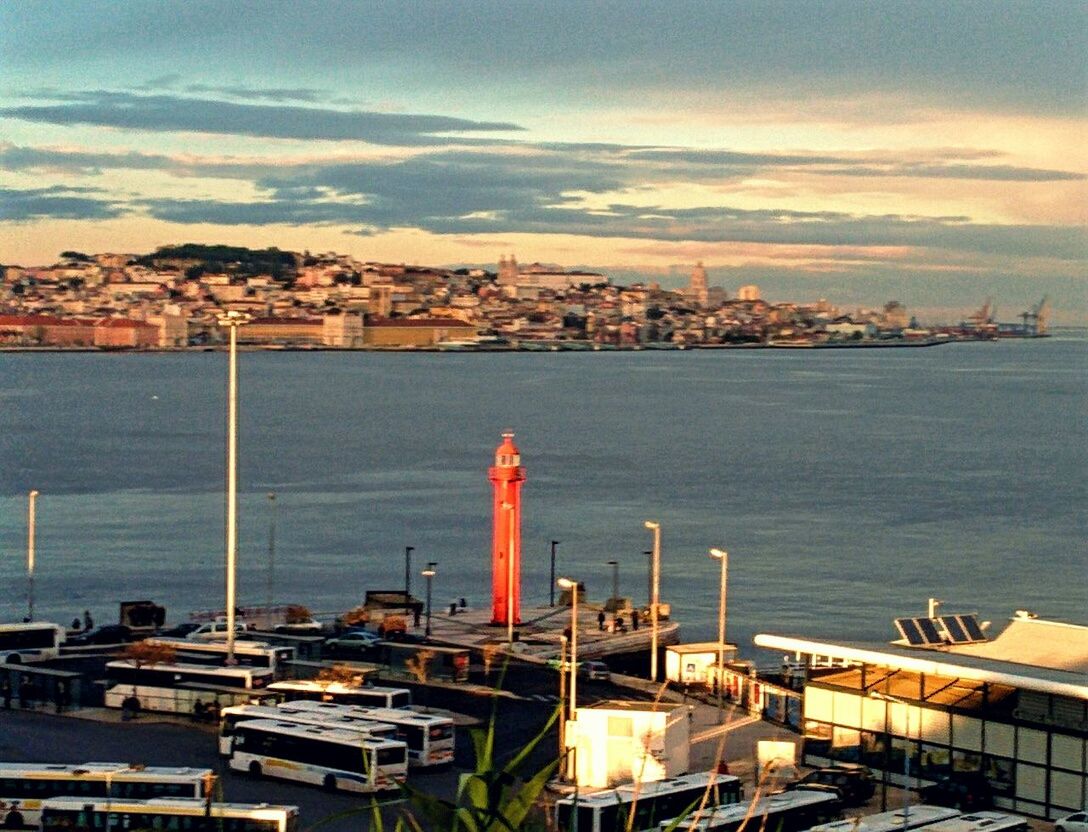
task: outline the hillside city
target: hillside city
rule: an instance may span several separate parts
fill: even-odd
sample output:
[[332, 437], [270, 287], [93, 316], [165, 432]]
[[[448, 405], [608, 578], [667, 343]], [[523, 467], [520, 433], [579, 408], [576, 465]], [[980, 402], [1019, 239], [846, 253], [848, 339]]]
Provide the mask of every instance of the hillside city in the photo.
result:
[[[813, 303], [767, 302], [756, 285], [727, 288], [708, 285], [706, 269], [697, 263], [686, 287], [669, 291], [655, 283], [615, 284], [604, 274], [540, 264], [521, 265], [513, 255], [500, 257], [496, 271], [479, 268], [450, 269], [359, 261], [349, 256], [188, 244], [163, 247], [148, 255], [63, 253], [56, 264], [38, 267], [0, 266], [0, 347], [23, 348], [181, 349], [219, 343], [224, 339], [217, 318], [230, 310], [247, 314], [250, 322], [239, 332], [239, 343], [290, 348], [391, 349], [483, 349], [673, 348], [727, 346], [811, 346], [934, 343], [951, 338], [997, 337], [998, 329], [983, 307], [966, 325], [941, 331], [919, 327], [901, 302], [891, 300], [880, 309], [843, 312], [824, 299]], [[1039, 305], [1032, 334], [1045, 333], [1045, 313]]]

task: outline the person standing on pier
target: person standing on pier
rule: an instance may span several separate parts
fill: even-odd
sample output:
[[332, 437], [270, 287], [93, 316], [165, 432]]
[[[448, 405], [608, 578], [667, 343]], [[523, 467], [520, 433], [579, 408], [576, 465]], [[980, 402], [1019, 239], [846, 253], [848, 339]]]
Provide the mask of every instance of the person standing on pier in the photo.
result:
[[598, 614], [597, 618], [598, 626], [599, 631], [604, 631], [606, 618], [605, 612], [602, 609]]

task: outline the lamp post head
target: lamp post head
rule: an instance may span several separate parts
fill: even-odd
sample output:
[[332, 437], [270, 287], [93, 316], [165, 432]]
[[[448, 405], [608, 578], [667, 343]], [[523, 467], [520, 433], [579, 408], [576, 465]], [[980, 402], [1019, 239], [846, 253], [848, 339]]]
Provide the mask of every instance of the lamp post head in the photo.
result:
[[33, 499], [39, 496], [40, 492], [39, 491], [35, 489], [36, 490], [32, 490], [28, 493], [29, 498]]
[[728, 557], [728, 552], [722, 549], [716, 548], [711, 548], [709, 551], [709, 555], [713, 558], [721, 560], [726, 560]]
[[654, 521], [646, 520], [644, 523], [644, 528], [655, 531], [660, 529], [660, 524]]
[[235, 327], [247, 324], [252, 320], [252, 316], [247, 313], [234, 310], [228, 310], [217, 315], [217, 321], [220, 326], [229, 327]]
[[421, 576], [428, 578], [433, 578], [436, 574], [436, 570], [432, 567], [429, 566], [428, 568], [421, 571]]
[[573, 589], [577, 585], [576, 581], [565, 577], [561, 577], [557, 579], [557, 585], [565, 589]]
[[619, 561], [615, 560], [609, 560], [606, 565], [613, 566], [617, 566]]

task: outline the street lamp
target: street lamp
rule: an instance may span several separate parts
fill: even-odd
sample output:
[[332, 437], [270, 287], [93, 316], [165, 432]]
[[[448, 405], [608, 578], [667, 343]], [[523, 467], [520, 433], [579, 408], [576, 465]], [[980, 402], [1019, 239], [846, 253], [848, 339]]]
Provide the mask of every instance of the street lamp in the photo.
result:
[[28, 620], [34, 621], [34, 588], [35, 554], [36, 510], [36, 500], [40, 492], [32, 489], [28, 494], [27, 535], [27, 586]]
[[647, 607], [652, 604], [653, 592], [653, 549], [645, 550], [641, 553], [647, 557]]
[[[569, 687], [570, 691], [568, 719], [572, 721], [577, 721], [577, 702], [576, 695], [577, 641], [578, 619], [577, 615], [578, 595], [578, 582], [572, 579], [560, 577], [557, 581], [557, 585], [571, 592], [571, 601], [570, 671], [570, 682]], [[570, 773], [571, 779], [576, 779], [576, 773], [572, 770], [574, 766], [567, 766]]]
[[611, 560], [606, 563], [612, 568], [612, 600], [613, 598], [612, 609], [614, 618], [618, 612], [618, 597], [619, 575], [619, 564], [617, 560]]
[[232, 310], [218, 315], [218, 323], [229, 330], [228, 415], [226, 550], [226, 607], [227, 629], [227, 665], [235, 664], [236, 559], [237, 553], [237, 329], [251, 320], [248, 314]]
[[[897, 697], [874, 690], [869, 692], [870, 698], [885, 701], [885, 742], [890, 745], [890, 731], [888, 727], [888, 703], [904, 705], [904, 779], [903, 790], [904, 794], [903, 823], [904, 832], [909, 829], [910, 805], [910, 703]], [[883, 809], [886, 809], [887, 777], [887, 764], [885, 763], [885, 773], [882, 800]]]
[[426, 623], [425, 634], [428, 639], [431, 635], [431, 620], [432, 608], [431, 604], [432, 598], [432, 580], [436, 573], [435, 567], [437, 566], [437, 562], [429, 562], [426, 567], [420, 574], [426, 578]]
[[411, 555], [415, 547], [411, 546], [405, 546], [404, 595], [404, 600], [406, 615], [410, 610], [410, 603], [411, 597], [410, 593], [411, 587]]
[[653, 532], [651, 598], [651, 620], [652, 634], [650, 675], [653, 682], [657, 682], [658, 658], [658, 639], [660, 563], [661, 528], [658, 522], [646, 520], [643, 527]]
[[555, 594], [556, 578], [555, 574], [556, 556], [556, 549], [561, 541], [553, 540], [550, 543], [550, 594], [549, 607], [555, 607]]
[[717, 679], [718, 719], [719, 723], [723, 721], [724, 656], [725, 644], [726, 595], [728, 564], [728, 552], [717, 548], [713, 548], [708, 552], [712, 558], [720, 560], [721, 566], [719, 601], [718, 644], [718, 674]]
[[275, 562], [276, 505], [276, 492], [268, 492], [267, 497], [269, 502], [270, 512], [268, 543], [268, 578], [267, 605], [271, 615], [271, 608], [274, 602]]
[[515, 536], [516, 530], [515, 505], [509, 502], [502, 502], [501, 508], [508, 513], [509, 528], [508, 533], [508, 548], [506, 564], [506, 589], [507, 603], [506, 607], [507, 639], [508, 649], [512, 648], [513, 642], [514, 612], [514, 550], [516, 545]]

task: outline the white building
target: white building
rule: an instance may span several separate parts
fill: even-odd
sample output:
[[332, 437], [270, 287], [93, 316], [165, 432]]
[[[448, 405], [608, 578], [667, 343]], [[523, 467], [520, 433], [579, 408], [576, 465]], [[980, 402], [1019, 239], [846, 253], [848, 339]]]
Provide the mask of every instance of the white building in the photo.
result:
[[689, 765], [690, 730], [689, 707], [675, 703], [608, 700], [577, 709], [577, 721], [568, 721], [566, 729], [566, 744], [576, 751], [576, 779], [581, 788], [604, 788], [628, 782], [652, 782], [687, 773]]
[[784, 652], [808, 664], [804, 690], [804, 762], [814, 766], [836, 761], [860, 762], [884, 773], [889, 782], [902, 786], [904, 765], [909, 765], [912, 789], [932, 783], [953, 772], [981, 771], [990, 781], [998, 808], [1052, 820], [1088, 805], [1088, 627], [1038, 619], [1022, 611], [992, 640], [975, 627], [976, 638], [963, 638], [966, 616], [936, 615], [926, 618], [896, 620], [905, 638], [893, 643], [845, 642], [766, 634], [756, 635], [755, 645]]

